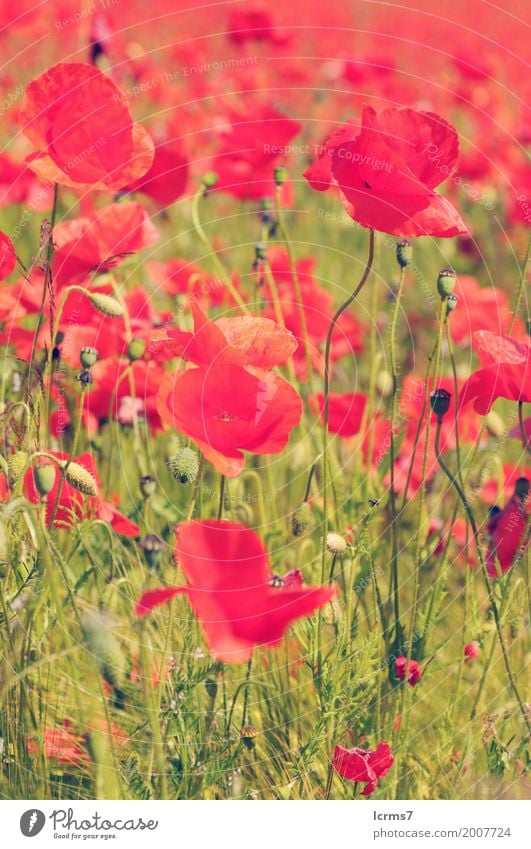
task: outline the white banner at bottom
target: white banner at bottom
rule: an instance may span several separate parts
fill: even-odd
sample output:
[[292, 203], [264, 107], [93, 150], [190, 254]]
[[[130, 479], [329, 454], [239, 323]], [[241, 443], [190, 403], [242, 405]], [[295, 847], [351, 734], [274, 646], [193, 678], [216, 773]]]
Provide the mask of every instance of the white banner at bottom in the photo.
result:
[[364, 849], [368, 847], [441, 847], [471, 849], [478, 846], [517, 849], [528, 849], [531, 844], [529, 824], [530, 803], [519, 801], [408, 801], [402, 802], [334, 801], [252, 801], [207, 802], [199, 801], [1, 801], [0, 808], [2, 824], [1, 845], [7, 847], [31, 847], [36, 848], [79, 845], [114, 846], [118, 849], [154, 846], [162, 848], [183, 846], [187, 849], [289, 849], [297, 845], [308, 849]]

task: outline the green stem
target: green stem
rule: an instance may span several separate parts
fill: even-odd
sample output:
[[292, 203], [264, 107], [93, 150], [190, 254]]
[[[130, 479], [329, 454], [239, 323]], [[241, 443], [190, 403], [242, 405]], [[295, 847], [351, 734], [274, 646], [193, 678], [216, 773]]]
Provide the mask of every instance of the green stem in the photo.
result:
[[530, 234], [527, 244], [526, 252], [520, 271], [520, 278], [516, 301], [511, 322], [508, 329], [508, 336], [512, 333], [513, 328], [519, 313], [521, 301], [525, 286], [526, 281], [527, 267], [529, 261], [531, 249], [531, 236]]

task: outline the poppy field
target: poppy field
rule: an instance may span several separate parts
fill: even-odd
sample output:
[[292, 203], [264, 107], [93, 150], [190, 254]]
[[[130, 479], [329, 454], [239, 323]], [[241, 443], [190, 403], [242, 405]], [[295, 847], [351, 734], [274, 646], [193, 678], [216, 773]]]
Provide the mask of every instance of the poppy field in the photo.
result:
[[528, 275], [531, 214], [530, 119], [526, 3], [509, 0], [501, 8], [480, 0], [449, 8], [428, 0], [407, 7], [397, 2], [168, 2], [28, 0], [0, 9], [0, 354], [0, 797], [4, 799], [274, 799], [528, 799], [531, 713], [529, 697], [531, 410], [531, 322]]

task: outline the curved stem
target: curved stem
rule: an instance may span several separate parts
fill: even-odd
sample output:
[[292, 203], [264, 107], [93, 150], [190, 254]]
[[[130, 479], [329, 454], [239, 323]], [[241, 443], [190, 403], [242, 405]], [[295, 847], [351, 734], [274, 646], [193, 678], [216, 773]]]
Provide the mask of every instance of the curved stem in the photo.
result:
[[438, 417], [435, 440], [435, 452], [440, 466], [458, 493], [470, 523], [474, 537], [490, 605], [492, 610], [499, 642], [510, 685], [527, 728], [531, 733], [531, 724], [525, 706], [518, 690], [513, 672], [510, 663], [502, 631], [500, 615], [491, 585], [479, 539], [479, 534], [474, 515], [466, 496], [460, 485], [444, 462], [440, 452], [440, 433], [442, 422], [442, 417]]

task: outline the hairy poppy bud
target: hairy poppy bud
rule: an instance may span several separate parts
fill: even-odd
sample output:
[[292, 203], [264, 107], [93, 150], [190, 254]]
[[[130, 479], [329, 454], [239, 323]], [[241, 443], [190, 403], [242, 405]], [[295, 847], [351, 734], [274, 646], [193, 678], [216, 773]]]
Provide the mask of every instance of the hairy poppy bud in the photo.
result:
[[154, 569], [158, 569], [162, 559], [162, 554], [164, 547], [164, 541], [154, 534], [149, 534], [140, 540], [139, 545], [143, 551], [146, 562], [149, 568]]
[[527, 499], [530, 489], [530, 483], [528, 479], [524, 477], [517, 478], [515, 485], [514, 493], [519, 499], [523, 500]]
[[396, 244], [396, 255], [397, 261], [401, 268], [405, 268], [411, 263], [413, 256], [413, 249], [411, 244], [406, 238]]
[[24, 451], [17, 451], [9, 458], [8, 465], [8, 472], [7, 476], [9, 485], [12, 486], [20, 479], [24, 472], [28, 461], [28, 454]]
[[125, 681], [126, 667], [126, 661], [120, 645], [112, 630], [111, 624], [104, 613], [98, 612], [84, 617], [81, 623], [82, 632], [89, 651], [96, 659], [100, 667], [104, 680], [113, 687], [122, 687]]
[[443, 416], [447, 413], [450, 406], [451, 398], [451, 393], [443, 389], [433, 390], [430, 396], [430, 402], [432, 410], [439, 420], [442, 420]]
[[217, 174], [213, 171], [209, 171], [204, 174], [202, 181], [202, 185], [205, 190], [212, 188], [218, 183], [219, 179]]
[[[68, 483], [76, 489], [86, 495], [91, 496], [97, 496], [98, 491], [96, 482], [91, 474], [82, 466], [75, 462], [71, 462], [68, 466], [65, 476]], [[66, 465], [66, 461], [62, 461], [60, 465], [64, 468]]]
[[140, 338], [135, 338], [131, 340], [128, 349], [128, 357], [131, 362], [135, 361], [139, 359], [143, 356], [146, 346], [146, 342]]
[[197, 453], [189, 447], [185, 447], [178, 450], [176, 454], [168, 460], [168, 466], [173, 477], [181, 484], [195, 483], [199, 469], [199, 461]]
[[327, 533], [326, 544], [328, 551], [332, 554], [336, 555], [340, 555], [344, 554], [347, 548], [347, 542], [341, 535], [334, 532]]
[[43, 497], [50, 493], [54, 486], [56, 475], [56, 469], [54, 464], [50, 463], [34, 467], [34, 476], [35, 486], [39, 494]]
[[256, 745], [256, 739], [258, 732], [256, 728], [250, 724], [246, 726], [242, 727], [240, 734], [241, 739], [246, 748], [250, 750], [254, 749]]
[[382, 371], [377, 374], [375, 385], [377, 389], [381, 396], [385, 398], [390, 396], [393, 390], [393, 378], [391, 374], [387, 371]]
[[144, 498], [148, 498], [153, 495], [156, 490], [156, 480], [151, 476], [147, 475], [140, 478], [140, 489], [142, 494]]
[[278, 166], [274, 168], [274, 180], [277, 186], [280, 186], [287, 181], [289, 175], [287, 169], [283, 166]]
[[311, 509], [308, 501], [304, 501], [296, 508], [291, 517], [292, 531], [293, 535], [297, 537], [301, 536], [309, 526], [311, 521]]
[[121, 317], [124, 313], [124, 308], [117, 300], [107, 295], [100, 293], [92, 293], [88, 293], [92, 305], [101, 313], [109, 317]]
[[450, 294], [446, 299], [446, 307], [447, 313], [451, 313], [457, 308], [458, 304], [458, 297], [454, 294]]
[[443, 299], [447, 297], [453, 293], [456, 283], [457, 278], [454, 270], [450, 268], [440, 270], [437, 281], [437, 289], [440, 296]]
[[80, 362], [83, 369], [89, 369], [97, 362], [98, 358], [98, 352], [96, 348], [90, 347], [82, 347], [80, 351]]

